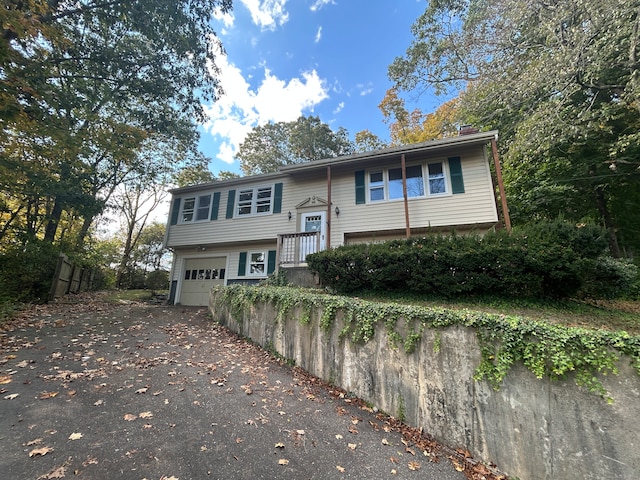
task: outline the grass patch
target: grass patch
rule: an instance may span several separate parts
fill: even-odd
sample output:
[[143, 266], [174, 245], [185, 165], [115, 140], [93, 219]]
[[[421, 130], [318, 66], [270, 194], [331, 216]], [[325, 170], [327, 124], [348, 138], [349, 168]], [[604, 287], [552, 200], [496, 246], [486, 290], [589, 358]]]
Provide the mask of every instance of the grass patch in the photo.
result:
[[378, 292], [372, 293], [362, 292], [357, 296], [370, 301], [387, 302], [428, 307], [432, 308], [437, 307], [458, 310], [468, 309], [473, 311], [523, 317], [528, 319], [547, 322], [552, 324], [593, 329], [615, 331], [625, 331], [633, 335], [640, 335], [640, 301], [616, 300], [600, 300], [596, 301], [566, 300], [508, 299], [497, 297], [464, 297], [457, 299], [390, 293], [382, 294]]
[[105, 299], [106, 301], [111, 303], [132, 302], [144, 302], [149, 300], [152, 298], [152, 294], [156, 294], [160, 292], [153, 291], [144, 289], [133, 289], [131, 290], [114, 290], [107, 292]]

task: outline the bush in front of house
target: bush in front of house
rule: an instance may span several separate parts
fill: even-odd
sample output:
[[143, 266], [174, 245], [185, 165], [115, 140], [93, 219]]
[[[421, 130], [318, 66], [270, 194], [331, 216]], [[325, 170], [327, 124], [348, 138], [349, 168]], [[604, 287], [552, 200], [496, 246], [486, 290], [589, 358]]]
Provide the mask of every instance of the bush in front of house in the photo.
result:
[[419, 238], [368, 244], [348, 245], [310, 255], [307, 260], [310, 269], [317, 272], [323, 284], [341, 293], [352, 293], [363, 290], [376, 291], [402, 291], [451, 297], [459, 295], [501, 295], [513, 297], [547, 297], [564, 298], [579, 295], [587, 295], [598, 298], [624, 294], [637, 278], [637, 270], [635, 266], [607, 257], [607, 240], [602, 229], [594, 225], [575, 225], [559, 220], [519, 228], [509, 233], [503, 230], [481, 234], [459, 235], [429, 235]]

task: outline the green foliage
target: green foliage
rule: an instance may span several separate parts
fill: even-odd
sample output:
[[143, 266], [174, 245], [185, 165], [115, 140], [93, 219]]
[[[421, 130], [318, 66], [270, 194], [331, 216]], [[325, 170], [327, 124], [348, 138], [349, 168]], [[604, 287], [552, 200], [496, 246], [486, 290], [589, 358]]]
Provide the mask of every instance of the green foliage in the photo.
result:
[[0, 301], [5, 301], [9, 303], [18, 302], [46, 302], [50, 291], [60, 251], [47, 242], [32, 240], [23, 247], [9, 248], [0, 254], [0, 284], [2, 288], [0, 292]]
[[636, 59], [640, 53], [637, 0], [565, 0], [561, 2], [530, 2], [522, 0], [431, 1], [412, 29], [414, 38], [405, 55], [396, 59], [389, 68], [389, 74], [396, 86], [408, 91], [423, 91], [430, 88], [438, 92], [462, 91], [460, 110], [465, 121], [483, 129], [500, 129], [504, 178], [512, 221], [516, 224], [560, 215], [577, 222], [587, 219], [606, 226], [612, 256], [633, 255], [640, 247], [640, 211], [636, 208], [640, 199], [638, 168], [640, 145], [640, 84]]
[[240, 161], [243, 172], [247, 175], [275, 172], [281, 166], [346, 155], [354, 152], [355, 147], [349, 139], [347, 130], [341, 127], [334, 133], [329, 126], [321, 122], [319, 117], [307, 117], [301, 116], [296, 121], [271, 123], [255, 127], [247, 136], [241, 145], [236, 156]]
[[[476, 380], [486, 379], [497, 390], [513, 363], [520, 362], [538, 378], [563, 379], [572, 376], [577, 385], [583, 386], [592, 392], [606, 396], [606, 392], [597, 375], [617, 374], [619, 361], [623, 355], [630, 359], [636, 371], [640, 375], [640, 336], [633, 336], [623, 331], [615, 332], [560, 326], [513, 316], [494, 315], [466, 310], [461, 311], [396, 304], [371, 302], [360, 299], [325, 294], [316, 291], [293, 288], [234, 285], [226, 287], [216, 287], [216, 308], [230, 307], [232, 314], [240, 320], [256, 304], [264, 303], [272, 305], [278, 312], [276, 322], [291, 315], [295, 307], [307, 312], [323, 311], [318, 320], [321, 328], [327, 332], [338, 327], [338, 318], [343, 319], [339, 338], [347, 338], [356, 343], [365, 343], [373, 339], [377, 329], [384, 328], [391, 348], [401, 345], [407, 354], [414, 353], [426, 329], [436, 329], [434, 353], [439, 353], [441, 345], [440, 329], [457, 325], [474, 329], [481, 349], [481, 361], [475, 373]], [[303, 324], [308, 324], [308, 316], [298, 316]], [[403, 337], [401, 330], [408, 332]]]
[[436, 235], [372, 244], [349, 245], [309, 255], [307, 261], [310, 269], [318, 273], [322, 283], [344, 294], [366, 290], [386, 292], [390, 291], [435, 294], [446, 297], [465, 295], [489, 295], [495, 292], [511, 297], [569, 297], [582, 294], [598, 297], [622, 294], [631, 287], [637, 274], [635, 267], [604, 256], [607, 243], [603, 230], [593, 225], [576, 226], [559, 220], [554, 222], [542, 222], [517, 229], [510, 233], [503, 230], [489, 232], [484, 235]]

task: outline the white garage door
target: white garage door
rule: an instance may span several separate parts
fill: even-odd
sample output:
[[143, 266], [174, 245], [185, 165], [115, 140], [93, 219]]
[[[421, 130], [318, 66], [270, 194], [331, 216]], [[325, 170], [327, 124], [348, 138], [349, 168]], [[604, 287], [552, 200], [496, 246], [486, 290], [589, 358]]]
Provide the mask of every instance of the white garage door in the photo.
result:
[[186, 259], [181, 291], [179, 302], [183, 305], [202, 306], [207, 306], [209, 301], [209, 292], [214, 285], [224, 285], [224, 281], [226, 274], [226, 257], [212, 257], [208, 258]]

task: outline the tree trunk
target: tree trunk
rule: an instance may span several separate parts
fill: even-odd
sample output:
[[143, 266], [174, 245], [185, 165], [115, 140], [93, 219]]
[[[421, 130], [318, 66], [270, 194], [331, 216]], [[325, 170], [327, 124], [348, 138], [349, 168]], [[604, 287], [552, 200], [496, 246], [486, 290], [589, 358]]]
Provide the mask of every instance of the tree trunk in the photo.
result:
[[57, 230], [62, 213], [63, 209], [63, 203], [59, 195], [56, 198], [45, 229], [44, 240], [48, 242], [53, 243], [54, 242]]
[[616, 258], [620, 258], [621, 254], [617, 238], [615, 226], [610, 212], [607, 203], [603, 190], [600, 188], [596, 187], [595, 192], [597, 206], [607, 232], [610, 251], [611, 255]]

